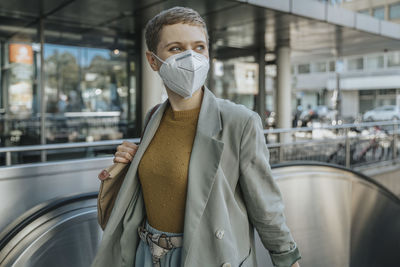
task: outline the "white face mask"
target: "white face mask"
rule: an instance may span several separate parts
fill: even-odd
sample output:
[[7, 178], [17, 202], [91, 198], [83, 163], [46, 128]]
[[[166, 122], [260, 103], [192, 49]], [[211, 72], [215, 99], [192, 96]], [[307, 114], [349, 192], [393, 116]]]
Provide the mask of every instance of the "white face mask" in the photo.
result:
[[154, 56], [163, 63], [159, 71], [159, 74], [167, 87], [176, 93], [187, 99], [191, 97], [194, 92], [202, 87], [206, 79], [209, 68], [209, 62], [208, 58], [201, 54], [197, 53], [192, 50], [186, 50], [184, 52], [170, 56], [164, 61], [153, 53]]

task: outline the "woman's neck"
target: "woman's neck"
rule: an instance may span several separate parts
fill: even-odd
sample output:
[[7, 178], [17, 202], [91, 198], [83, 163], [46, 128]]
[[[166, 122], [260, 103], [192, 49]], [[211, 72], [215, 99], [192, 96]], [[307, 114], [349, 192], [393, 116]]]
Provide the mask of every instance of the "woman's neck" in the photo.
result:
[[167, 88], [166, 89], [168, 96], [169, 101], [171, 106], [174, 111], [178, 111], [194, 109], [200, 107], [201, 105], [204, 92], [204, 87], [201, 88], [193, 93], [192, 97], [185, 99], [183, 98], [179, 95]]

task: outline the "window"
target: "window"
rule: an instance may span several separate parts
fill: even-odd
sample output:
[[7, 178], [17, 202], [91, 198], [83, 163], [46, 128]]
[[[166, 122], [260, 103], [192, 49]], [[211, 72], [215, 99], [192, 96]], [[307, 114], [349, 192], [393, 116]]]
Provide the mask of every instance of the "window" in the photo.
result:
[[396, 4], [390, 5], [389, 8], [389, 18], [392, 19], [400, 19], [400, 3], [398, 3]]
[[329, 64], [329, 71], [331, 72], [335, 72], [335, 61], [330, 61]]
[[366, 15], [370, 15], [370, 13], [369, 9], [365, 9], [363, 10], [359, 10], [358, 13]]
[[386, 111], [394, 111], [395, 110], [395, 106], [385, 106], [384, 109]]
[[364, 63], [363, 58], [353, 58], [348, 60], [348, 65], [347, 63], [348, 70], [362, 70], [364, 67]]
[[376, 69], [383, 68], [384, 64], [384, 60], [383, 55], [376, 55], [374, 56], [368, 56], [367, 59], [366, 64], [366, 68], [371, 70]]
[[395, 95], [396, 93], [396, 89], [382, 89], [378, 91], [378, 94], [381, 95]]
[[325, 72], [326, 72], [326, 63], [324, 62], [316, 62], [314, 68], [315, 66], [315, 72], [320, 72], [318, 73]]
[[373, 90], [360, 90], [359, 93], [360, 96], [364, 96], [375, 95], [375, 91]]
[[393, 53], [388, 55], [388, 67], [400, 67], [400, 52], [396, 52], [398, 53]]
[[298, 67], [298, 72], [299, 74], [303, 74], [310, 73], [310, 64], [299, 64]]
[[378, 18], [376, 19], [384, 20], [385, 18], [385, 10], [383, 6], [375, 8], [373, 10], [373, 17]]

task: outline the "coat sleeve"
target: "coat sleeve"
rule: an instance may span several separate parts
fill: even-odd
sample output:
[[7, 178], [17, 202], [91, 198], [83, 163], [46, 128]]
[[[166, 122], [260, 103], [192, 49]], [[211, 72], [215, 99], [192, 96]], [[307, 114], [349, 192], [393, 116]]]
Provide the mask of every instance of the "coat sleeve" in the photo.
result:
[[269, 252], [274, 265], [280, 267], [286, 267], [291, 265], [301, 258], [299, 251], [295, 242], [285, 221], [283, 199], [280, 191], [276, 183], [273, 178], [269, 162], [269, 151], [266, 144], [261, 119], [258, 113], [253, 112], [246, 124], [243, 131], [240, 146], [240, 176], [239, 181], [245, 203], [250, 221], [257, 231], [264, 246]]

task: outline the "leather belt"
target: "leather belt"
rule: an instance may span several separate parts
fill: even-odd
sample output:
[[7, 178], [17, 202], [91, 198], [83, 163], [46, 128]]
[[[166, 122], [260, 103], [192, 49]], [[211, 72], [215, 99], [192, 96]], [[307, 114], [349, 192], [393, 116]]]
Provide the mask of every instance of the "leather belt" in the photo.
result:
[[183, 236], [168, 236], [164, 234], [156, 234], [150, 233], [143, 225], [138, 227], [139, 238], [149, 245], [152, 256], [153, 264], [154, 267], [160, 267], [160, 259], [169, 251], [174, 248], [182, 247], [183, 240]]

